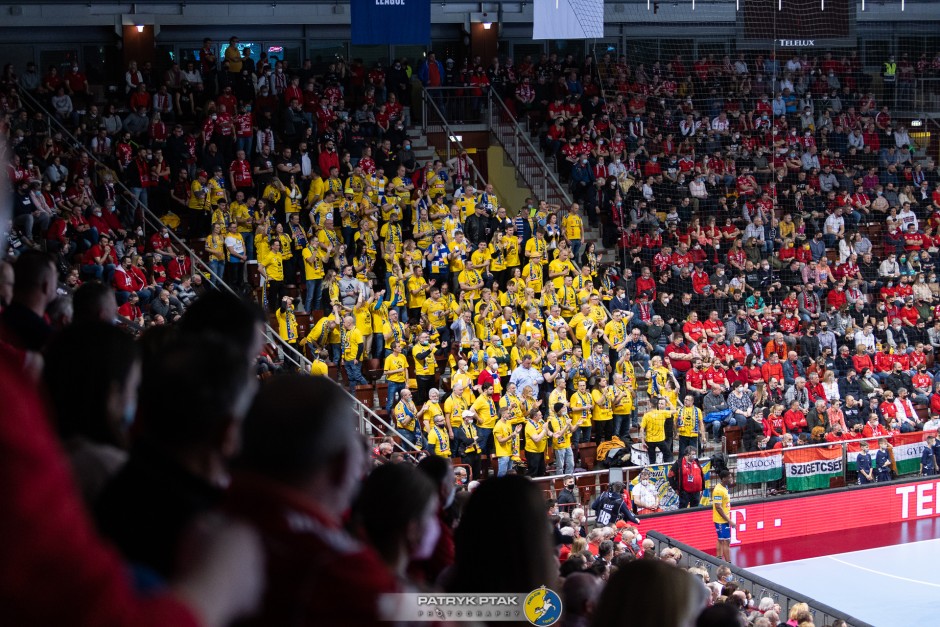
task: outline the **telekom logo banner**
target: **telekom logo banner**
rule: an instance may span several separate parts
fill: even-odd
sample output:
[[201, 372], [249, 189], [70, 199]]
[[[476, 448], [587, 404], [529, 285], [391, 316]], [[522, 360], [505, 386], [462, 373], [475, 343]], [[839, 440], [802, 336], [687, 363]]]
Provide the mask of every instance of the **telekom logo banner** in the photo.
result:
[[[940, 481], [925, 480], [915, 483], [886, 485], [867, 488], [852, 488], [838, 492], [831, 492], [732, 507], [731, 516], [737, 526], [732, 535], [732, 546], [744, 546], [784, 540], [805, 536], [912, 520], [940, 517]], [[711, 510], [701, 510], [682, 513], [677, 512], [645, 518], [641, 526], [643, 530], [651, 529], [703, 551], [714, 550], [715, 534]]]

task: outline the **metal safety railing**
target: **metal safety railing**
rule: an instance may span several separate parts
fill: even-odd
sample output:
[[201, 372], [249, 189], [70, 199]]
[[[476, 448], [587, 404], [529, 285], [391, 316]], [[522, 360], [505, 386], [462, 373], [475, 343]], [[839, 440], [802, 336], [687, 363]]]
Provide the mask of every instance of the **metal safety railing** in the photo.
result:
[[[361, 435], [372, 436], [396, 436], [397, 430], [343, 387], [344, 391], [354, 403], [357, 415], [357, 427]], [[102, 171], [114, 171], [109, 165], [101, 161], [59, 120], [46, 109], [41, 102], [25, 89], [21, 89], [20, 94], [34, 111], [41, 111], [49, 121], [50, 127], [54, 126], [66, 136], [74, 150], [84, 152]], [[266, 321], [264, 329], [265, 342], [278, 350], [278, 361], [289, 364], [294, 368], [302, 372], [309, 372], [312, 362], [281, 337], [279, 333]], [[185, 252], [195, 270], [212, 278], [210, 285], [216, 289], [222, 289], [238, 297], [238, 294], [221, 277], [214, 273], [210, 267], [184, 240], [174, 233], [171, 228], [168, 235], [176, 248]], [[144, 226], [154, 231], [159, 230], [163, 225], [161, 219], [144, 203], [135, 198], [132, 202], [140, 209]], [[412, 443], [397, 437], [393, 445], [402, 452], [411, 453], [418, 450]], [[115, 184], [130, 198], [134, 198], [134, 194], [119, 178], [115, 176]], [[146, 237], [146, 230], [142, 230], [142, 236]]]
[[532, 141], [528, 118], [523, 124], [515, 117], [495, 89], [488, 89], [488, 123], [491, 134], [503, 148], [505, 153], [531, 192], [539, 198], [557, 200], [565, 212], [573, 201], [568, 189], [561, 183], [554, 170], [545, 160], [540, 149]]
[[[779, 479], [749, 483], [738, 482], [738, 472], [742, 458], [788, 453], [818, 449], [839, 450], [837, 470], [828, 484], [813, 488], [789, 491], [809, 494], [816, 491], [839, 487], [849, 487], [856, 484], [857, 471], [848, 468], [860, 452], [848, 449], [859, 447], [862, 441], [868, 442], [872, 453], [878, 449], [878, 441], [882, 438], [874, 437], [842, 441], [821, 443], [750, 453], [739, 453], [726, 456], [728, 468], [734, 480], [729, 490], [734, 501], [743, 503], [769, 500], [788, 492], [785, 465], [781, 462]], [[663, 485], [669, 467], [674, 461], [573, 473], [578, 500], [577, 506], [584, 507], [589, 518], [593, 518], [593, 512], [589, 511], [589, 504], [605, 491], [610, 483], [619, 481], [629, 488], [644, 468], [651, 470], [654, 481], [662, 496], [669, 497], [669, 490]], [[894, 476], [899, 479], [917, 474], [920, 468], [912, 466], [909, 470], [898, 470], [894, 447], [916, 445], [917, 436], [902, 434], [887, 438], [890, 445], [888, 451]], [[562, 490], [564, 475], [552, 475], [534, 479], [547, 498], [556, 499]], [[717, 475], [707, 466], [705, 488], [710, 493], [718, 481]], [[670, 498], [664, 498], [663, 512], [676, 508]], [[710, 460], [699, 460], [704, 466], [710, 464]]]
[[[434, 148], [440, 158], [449, 164], [453, 158], [467, 151], [462, 142], [461, 137], [452, 127], [451, 122], [439, 106], [449, 101], [438, 101], [438, 97], [447, 98], [441, 94], [448, 94], [452, 91], [456, 92], [456, 88], [434, 88], [430, 91], [421, 85], [421, 119], [422, 131], [426, 137], [430, 133], [440, 134], [444, 135], [444, 144], [443, 148], [436, 146]], [[471, 181], [475, 187], [479, 188], [485, 185], [485, 179], [472, 159], [469, 159]], [[461, 99], [456, 97], [455, 101], [462, 104]]]
[[740, 590], [749, 591], [756, 603], [766, 597], [771, 598], [780, 608], [780, 621], [786, 621], [790, 608], [799, 603], [804, 603], [809, 606], [816, 625], [830, 624], [837, 620], [841, 620], [854, 627], [872, 627], [871, 625], [805, 595], [770, 581], [746, 570], [732, 565], [655, 531], [646, 531], [646, 537], [654, 541], [657, 554], [667, 547], [677, 549], [683, 554], [677, 565], [683, 568], [695, 568], [704, 570], [708, 573], [710, 581], [717, 581], [717, 572], [720, 567], [730, 568], [734, 582]]

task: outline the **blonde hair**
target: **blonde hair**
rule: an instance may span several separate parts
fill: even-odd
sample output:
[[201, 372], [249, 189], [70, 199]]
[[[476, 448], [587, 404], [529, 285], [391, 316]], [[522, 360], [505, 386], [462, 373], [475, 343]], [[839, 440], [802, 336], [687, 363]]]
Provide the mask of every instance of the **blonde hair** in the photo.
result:
[[798, 620], [807, 618], [810, 614], [810, 609], [807, 603], [797, 603], [790, 607], [788, 614], [788, 620]]

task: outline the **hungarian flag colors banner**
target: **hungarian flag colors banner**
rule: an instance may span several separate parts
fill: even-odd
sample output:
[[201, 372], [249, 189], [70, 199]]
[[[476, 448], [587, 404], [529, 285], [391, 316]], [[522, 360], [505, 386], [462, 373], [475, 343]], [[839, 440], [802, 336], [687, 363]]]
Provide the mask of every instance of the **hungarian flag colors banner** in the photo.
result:
[[783, 475], [783, 454], [781, 450], [774, 450], [765, 452], [742, 454], [737, 457], [736, 475], [735, 479], [738, 484], [751, 484], [775, 481], [781, 479]]
[[842, 447], [821, 447], [805, 449], [785, 450], [784, 455], [785, 473], [787, 481], [787, 489], [791, 491], [799, 491], [826, 488], [830, 487], [830, 478], [842, 476], [844, 471], [842, 456]]
[[919, 472], [920, 466], [921, 453], [926, 446], [925, 439], [927, 435], [936, 435], [936, 432], [912, 432], [910, 433], [903, 433], [894, 435], [892, 439], [894, 459], [896, 466], [896, 473], [899, 475], [909, 474]]

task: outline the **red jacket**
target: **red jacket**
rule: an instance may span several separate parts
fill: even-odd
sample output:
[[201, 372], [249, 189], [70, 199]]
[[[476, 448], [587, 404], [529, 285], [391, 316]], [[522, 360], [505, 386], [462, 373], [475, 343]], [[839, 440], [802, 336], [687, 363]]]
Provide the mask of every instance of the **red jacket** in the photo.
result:
[[776, 377], [780, 381], [784, 381], [783, 369], [781, 363], [772, 364], [771, 362], [766, 362], [761, 368], [762, 376], [765, 382], [769, 383], [771, 377]]
[[318, 163], [322, 177], [326, 178], [330, 176], [330, 169], [333, 167], [339, 168], [339, 157], [337, 152], [322, 151], [319, 156]]
[[0, 586], [4, 600], [4, 623], [12, 625], [69, 625], [75, 627], [173, 626], [198, 627], [197, 619], [184, 605], [167, 595], [139, 596], [133, 591], [127, 568], [112, 549], [97, 537], [73, 481], [71, 472], [33, 385], [5, 360], [0, 359], [0, 398], [4, 399], [4, 411], [0, 423], [0, 475], [4, 488], [0, 492], [0, 543], [4, 544], [0, 550]]

